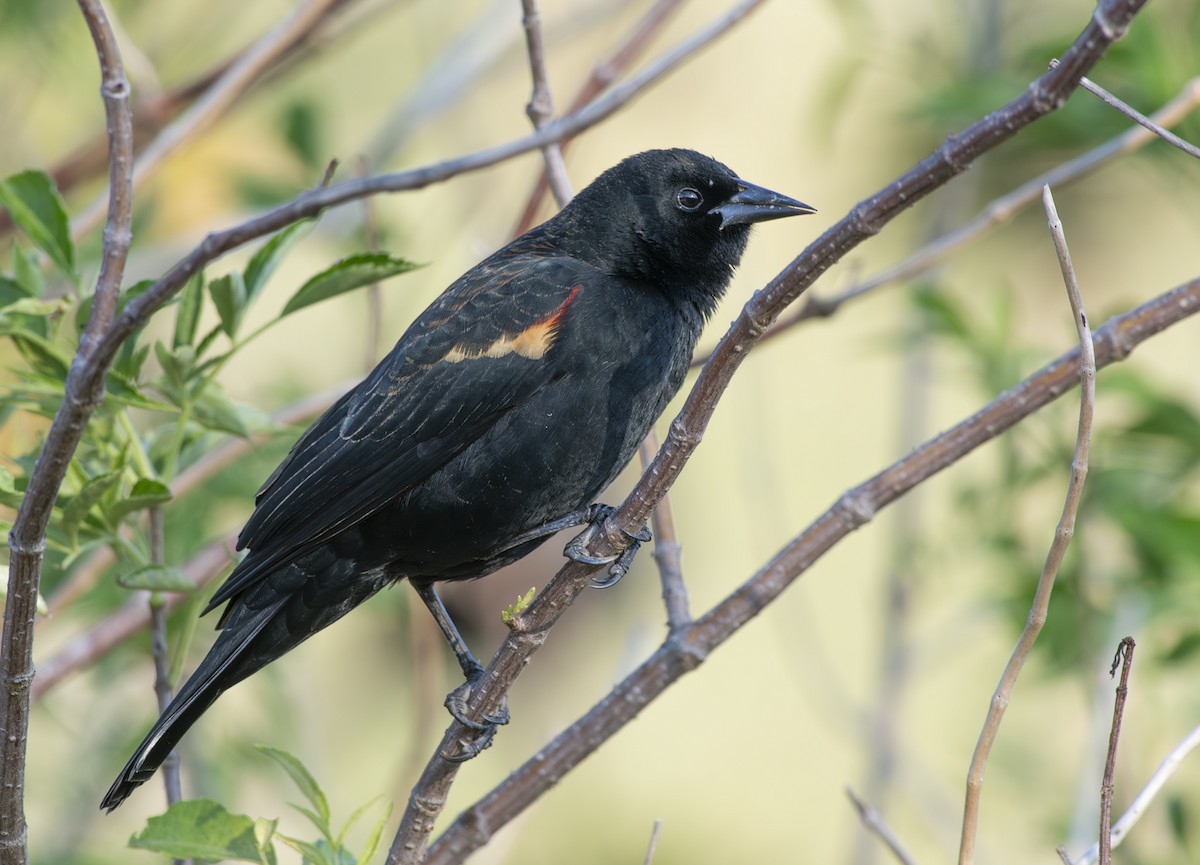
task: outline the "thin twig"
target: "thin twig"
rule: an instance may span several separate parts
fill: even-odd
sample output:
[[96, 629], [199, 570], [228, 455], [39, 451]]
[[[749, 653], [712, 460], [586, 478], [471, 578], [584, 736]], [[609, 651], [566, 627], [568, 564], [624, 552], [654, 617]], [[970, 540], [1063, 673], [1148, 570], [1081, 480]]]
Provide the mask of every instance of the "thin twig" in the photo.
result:
[[[1152, 801], [1190, 753], [1200, 747], [1200, 725], [1191, 730], [1177, 746], [1171, 750], [1134, 799], [1126, 811], [1113, 827], [1111, 834], [1111, 844], [1114, 849], [1120, 844], [1145, 812]], [[1065, 852], [1061, 854], [1066, 865], [1094, 865], [1099, 857], [1099, 844], [1094, 844], [1077, 860], [1073, 862]]]
[[[658, 0], [634, 26], [613, 53], [595, 64], [589, 77], [576, 95], [568, 110], [568, 115], [582, 110], [633, 64], [682, 4], [683, 0]], [[547, 175], [543, 172], [538, 179], [513, 232], [514, 236], [522, 234], [533, 226], [543, 200], [549, 189]], [[565, 152], [574, 136], [567, 136], [559, 144], [560, 152]]]
[[132, 190], [132, 124], [129, 103], [130, 90], [121, 61], [118, 45], [100, 0], [77, 0], [95, 46], [101, 74], [101, 93], [105, 108], [109, 138], [109, 197], [99, 273], [93, 295], [92, 309], [65, 384], [64, 415], [74, 416], [74, 423], [61, 421], [51, 425], [9, 535], [10, 560], [8, 589], [0, 648], [0, 865], [25, 865], [28, 861], [28, 839], [24, 811], [24, 784], [31, 686], [34, 675], [32, 653], [36, 607], [46, 535], [53, 504], [88, 416], [104, 397], [104, 377], [88, 379], [87, 369], [103, 355], [99, 344], [110, 329], [131, 241]]
[[[676, 535], [669, 495], [664, 495], [651, 515], [651, 525], [654, 542], [653, 557], [657, 564], [667, 618], [668, 632], [672, 633], [690, 623], [692, 619], [689, 606], [687, 589], [682, 574], [681, 547]], [[643, 472], [652, 461], [660, 445], [656, 433], [652, 428], [638, 451]]]
[[[1155, 133], [1138, 125], [1104, 143], [1036, 177], [988, 203], [974, 219], [925, 245], [900, 263], [866, 279], [854, 279], [848, 287], [827, 297], [810, 294], [799, 308], [782, 316], [763, 334], [763, 340], [772, 339], [809, 320], [832, 317], [842, 306], [886, 285], [908, 280], [923, 273], [965, 245], [980, 238], [995, 228], [1010, 221], [1040, 199], [1043, 186], [1061, 188], [1085, 178], [1116, 158], [1133, 153], [1156, 139]], [[1158, 124], [1168, 126], [1183, 120], [1200, 102], [1200, 76], [1188, 81], [1176, 96], [1152, 116]], [[709, 353], [698, 353], [690, 364], [696, 369], [708, 361]]]
[[862, 800], [848, 787], [845, 792], [856, 810], [863, 825], [883, 842], [902, 865], [915, 865], [915, 861], [904, 847], [879, 811]]
[[[150, 620], [151, 652], [154, 669], [154, 688], [159, 714], [165, 711], [172, 698], [165, 603], [164, 593], [149, 591], [147, 599]], [[153, 564], [165, 564], [164, 514], [160, 505], [149, 507], [148, 525], [150, 560]], [[164, 785], [168, 806], [181, 800], [180, 760], [177, 750], [173, 750], [162, 765]]]
[[[842, 495], [828, 510], [725, 599], [665, 643], [606, 696], [480, 800], [463, 810], [430, 848], [424, 865], [449, 865], [462, 861], [575, 767], [628, 724], [681, 677], [700, 667], [710, 654], [767, 607], [838, 542], [873, 519], [876, 514], [930, 478], [1065, 394], [1079, 383], [1080, 350], [1077, 345], [969, 417], [911, 452], [907, 456]], [[1140, 344], [1171, 325], [1200, 313], [1200, 277], [1108, 321], [1094, 335], [1098, 368], [1123, 360]], [[507, 645], [497, 655], [506, 661], [502, 670], [493, 659], [492, 671], [503, 671], [512, 659]], [[548, 590], [556, 603], [563, 599], [550, 590], [563, 585], [562, 571]], [[581, 590], [589, 575], [585, 572], [580, 580]], [[541, 611], [537, 599], [530, 610]]]
[[[1099, 98], [1104, 102], [1161, 138], [1189, 155], [1200, 159], [1200, 149], [1171, 132], [1149, 117], [1140, 112], [1088, 78], [1082, 77], [1079, 84], [1086, 90]], [[1058, 62], [1052, 59], [1051, 68]]]
[[[298, 40], [324, 21], [330, 12], [346, 0], [309, 0], [284, 21], [266, 34], [249, 50], [239, 57], [195, 103], [162, 130], [138, 157], [133, 170], [133, 185], [136, 189], [158, 170], [169, 155], [207, 128], [224, 113], [277, 62], [280, 57], [295, 46]], [[106, 208], [107, 193], [104, 193], [72, 220], [71, 235], [76, 240], [89, 232], [100, 220]]]
[[1061, 223], [1048, 185], [1043, 191], [1043, 204], [1075, 321], [1080, 344], [1080, 408], [1075, 448], [1067, 492], [1061, 516], [1036, 588], [1028, 619], [993, 695], [968, 771], [959, 859], [960, 865], [973, 863], [982, 789], [987, 762], [1018, 677], [1046, 620], [1052, 589], [1063, 558], [1073, 536], [1075, 521], [1087, 472], [1095, 399], [1096, 360], [1092, 336], [1084, 311]]
[[652, 865], [654, 858], [659, 838], [664, 821], [660, 818], [655, 820], [644, 860], [644, 865]]
[[[525, 34], [532, 79], [532, 93], [526, 111], [536, 131], [542, 129], [553, 116], [553, 102], [546, 69], [540, 17], [536, 0], [521, 0], [523, 15], [522, 21]], [[559, 208], [563, 207], [569, 202], [573, 195], [559, 142], [551, 142], [541, 148], [545, 165], [545, 173]]]
[[1099, 860], [1100, 865], [1111, 865], [1111, 813], [1114, 788], [1114, 778], [1117, 749], [1125, 705], [1128, 693], [1128, 683], [1135, 646], [1134, 638], [1126, 636], [1120, 643], [1115, 655], [1110, 676], [1115, 674], [1117, 666], [1121, 666], [1121, 676], [1115, 695], [1113, 717], [1101, 787], [1101, 799], [1098, 842]]

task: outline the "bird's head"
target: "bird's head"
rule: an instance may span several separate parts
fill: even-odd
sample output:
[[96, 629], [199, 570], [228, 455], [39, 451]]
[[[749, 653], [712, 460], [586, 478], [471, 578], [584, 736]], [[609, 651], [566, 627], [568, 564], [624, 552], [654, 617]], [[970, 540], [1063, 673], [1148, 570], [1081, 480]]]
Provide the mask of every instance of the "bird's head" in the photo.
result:
[[559, 244], [568, 247], [571, 252], [615, 273], [694, 297], [706, 312], [710, 312], [724, 291], [743, 253], [752, 223], [815, 212], [814, 207], [742, 180], [724, 164], [689, 149], [650, 150], [630, 157], [605, 172], [584, 189], [545, 227]]

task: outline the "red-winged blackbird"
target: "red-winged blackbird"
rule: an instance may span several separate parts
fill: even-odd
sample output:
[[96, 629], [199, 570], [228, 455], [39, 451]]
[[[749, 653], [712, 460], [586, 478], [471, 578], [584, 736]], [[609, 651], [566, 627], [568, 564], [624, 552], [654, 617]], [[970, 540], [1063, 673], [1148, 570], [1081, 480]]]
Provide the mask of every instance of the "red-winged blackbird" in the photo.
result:
[[595, 518], [589, 503], [620, 473], [682, 382], [703, 324], [722, 296], [745, 249], [751, 223], [815, 211], [805, 204], [745, 182], [720, 163], [689, 150], [641, 152], [602, 174], [557, 215], [495, 253], [457, 280], [411, 325], [388, 356], [305, 432], [256, 496], [256, 506], [238, 541], [248, 551], [204, 611], [226, 604], [212, 648], [159, 719], [105, 796], [101, 807], [112, 810], [155, 772], [181, 737], [221, 693], [338, 619], [384, 587], [407, 577], [435, 617], [471, 683], [481, 672], [433, 590], [435, 581], [479, 578], [523, 557], [559, 528]]

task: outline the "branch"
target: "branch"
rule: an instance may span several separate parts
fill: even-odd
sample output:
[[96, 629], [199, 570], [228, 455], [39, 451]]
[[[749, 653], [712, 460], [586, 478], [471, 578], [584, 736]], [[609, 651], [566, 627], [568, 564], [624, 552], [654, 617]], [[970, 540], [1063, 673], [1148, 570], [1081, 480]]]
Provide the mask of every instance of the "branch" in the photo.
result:
[[1100, 865], [1111, 865], [1111, 812], [1114, 787], [1113, 779], [1115, 772], [1116, 753], [1128, 690], [1128, 684], [1135, 644], [1133, 637], [1125, 637], [1120, 643], [1115, 656], [1110, 676], [1114, 674], [1119, 663], [1121, 667], [1121, 675], [1115, 697], [1113, 719], [1111, 727], [1101, 789], [1101, 801], [1098, 849]]
[[[653, 557], [657, 564], [666, 614], [668, 631], [672, 632], [691, 623], [692, 619], [689, 607], [687, 589], [683, 579], [681, 547], [676, 535], [669, 496], [664, 496], [651, 515], [651, 525], [654, 542]], [[643, 471], [651, 463], [660, 445], [653, 428], [639, 448], [639, 455]]]
[[902, 865], [915, 865], [915, 861], [906, 850], [878, 810], [861, 800], [851, 789], [847, 788], [846, 793], [865, 827], [883, 842]]
[[[628, 723], [678, 679], [702, 664], [706, 657], [778, 597], [839, 541], [871, 520], [875, 514], [926, 480], [1062, 396], [1079, 382], [1079, 347], [1062, 355], [954, 427], [928, 441], [891, 466], [841, 496], [819, 519], [782, 549], [753, 576], [693, 624], [674, 635], [595, 706], [475, 804], [464, 810], [430, 849], [425, 865], [459, 863]], [[1200, 277], [1110, 320], [1093, 335], [1098, 368], [1126, 359], [1138, 344], [1200, 311], [1200, 281]]]
[[[1008, 193], [989, 202], [974, 219], [934, 240], [898, 264], [864, 280], [855, 280], [851, 286], [828, 297], [809, 295], [801, 307], [780, 317], [763, 335], [763, 341], [779, 336], [793, 327], [811, 319], [832, 317], [845, 304], [886, 285], [910, 279], [926, 271], [966, 244], [980, 238], [994, 228], [1009, 221], [1039, 200], [1044, 186], [1061, 188], [1087, 177], [1115, 158], [1133, 153], [1156, 139], [1156, 132], [1136, 126], [1110, 140], [1030, 180]], [[1155, 113], [1152, 118], [1156, 125], [1170, 126], [1185, 118], [1200, 102], [1200, 77], [1188, 81], [1174, 98]], [[711, 354], [700, 354], [692, 359], [692, 367], [704, 366]]]
[[[1121, 843], [1146, 810], [1154, 798], [1191, 752], [1200, 746], [1200, 726], [1197, 726], [1167, 755], [1113, 828], [1111, 835], [1111, 843], [1114, 848]], [[1079, 859], [1074, 861], [1074, 865], [1092, 865], [1097, 862], [1099, 853], [1098, 844], [1093, 844]], [[1072, 862], [1059, 847], [1060, 853], [1068, 865]]]
[[1080, 80], [1081, 86], [1107, 104], [1136, 122], [1156, 135], [1194, 158], [1200, 158], [1200, 149], [1179, 137], [1090, 80], [1085, 77]]
[[110, 144], [109, 181], [111, 189], [103, 238], [102, 261], [94, 292], [92, 309], [65, 384], [65, 406], [70, 406], [75, 422], [52, 425], [9, 534], [10, 564], [0, 659], [0, 788], [0, 864], [23, 865], [28, 861], [27, 830], [24, 815], [24, 778], [30, 702], [34, 621], [46, 532], [54, 500], [88, 416], [103, 397], [103, 380], [91, 381], [85, 375], [112, 320], [131, 239], [132, 187], [132, 124], [129, 103], [130, 92], [116, 41], [100, 0], [79, 0], [79, 5], [94, 42], [101, 71], [101, 92], [105, 107]]
[[[541, 28], [541, 20], [536, 0], [521, 0], [523, 12], [523, 22], [532, 77], [532, 93], [526, 112], [536, 130], [540, 130], [553, 117], [553, 102], [547, 76]], [[559, 142], [552, 142], [541, 148], [545, 165], [545, 173], [559, 208], [565, 206], [573, 196]]]
[[1038, 581], [1028, 619], [996, 688], [969, 766], [959, 857], [960, 865], [973, 863], [982, 788], [987, 761], [1017, 680], [1047, 617], [1050, 597], [1058, 571], [1073, 534], [1076, 517], [1087, 472], [1095, 399], [1096, 359], [1092, 340], [1062, 228], [1048, 185], [1043, 191], [1043, 202], [1077, 328], [1080, 345], [1079, 375], [1081, 384], [1080, 407], [1075, 449], [1065, 501], [1052, 543]]

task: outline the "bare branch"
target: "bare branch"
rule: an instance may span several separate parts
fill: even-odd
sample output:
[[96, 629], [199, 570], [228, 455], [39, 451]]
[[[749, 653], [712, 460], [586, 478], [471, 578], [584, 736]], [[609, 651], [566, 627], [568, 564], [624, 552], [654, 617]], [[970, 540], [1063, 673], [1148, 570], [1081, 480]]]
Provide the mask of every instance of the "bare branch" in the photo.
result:
[[[553, 116], [553, 102], [546, 69], [540, 17], [536, 0], [521, 0], [523, 12], [523, 22], [532, 77], [532, 94], [526, 112], [536, 130], [540, 130]], [[545, 164], [545, 173], [559, 208], [565, 206], [573, 195], [559, 143], [554, 141], [541, 148]]]
[[1101, 787], [1101, 800], [1098, 848], [1100, 865], [1111, 865], [1111, 815], [1117, 747], [1123, 718], [1124, 708], [1128, 692], [1128, 682], [1135, 647], [1135, 643], [1132, 637], [1125, 637], [1120, 643], [1115, 656], [1110, 676], [1115, 674], [1118, 663], [1121, 667], [1121, 675], [1115, 696], [1113, 717]]
[[[855, 279], [849, 287], [827, 297], [809, 295], [798, 309], [783, 315], [763, 334], [763, 340], [771, 339], [808, 320], [833, 316], [845, 304], [884, 286], [910, 279], [926, 271], [960, 248], [1008, 222], [1040, 199], [1043, 186], [1061, 188], [1085, 178], [1116, 158], [1135, 152], [1156, 139], [1155, 133], [1138, 125], [1100, 145], [1038, 176], [988, 203], [974, 219], [927, 244], [900, 263], [864, 280]], [[1152, 116], [1157, 125], [1170, 126], [1184, 119], [1200, 102], [1200, 78], [1193, 78], [1184, 85], [1176, 96]], [[710, 354], [697, 354], [691, 365], [698, 368], [708, 361]]]
[[662, 819], [656, 819], [654, 824], [644, 860], [644, 865], [652, 865], [663, 823]]
[[[668, 632], [674, 632], [692, 621], [688, 600], [688, 595], [682, 572], [681, 547], [676, 535], [669, 496], [665, 495], [656, 507], [651, 516], [651, 524], [654, 541], [653, 556], [658, 568], [667, 620]], [[643, 471], [651, 463], [658, 449], [659, 441], [653, 428], [640, 446], [639, 455]]]
[[[903, 495], [1068, 392], [1079, 382], [1080, 351], [1077, 347], [1048, 364], [968, 418], [919, 447], [899, 461], [842, 495], [830, 508], [735, 591], [680, 633], [669, 636], [662, 646], [591, 709], [481, 799], [464, 810], [429, 849], [426, 865], [448, 865], [462, 861], [634, 718], [682, 676], [700, 666], [707, 656], [769, 605], [837, 543]], [[1200, 277], [1110, 320], [1094, 334], [1097, 366], [1101, 367], [1123, 360], [1141, 343], [1168, 327], [1200, 312], [1200, 281]], [[586, 586], [587, 573], [577, 578], [570, 564], [542, 594], [561, 604], [563, 584]], [[506, 662], [502, 669], [494, 658], [491, 670], [500, 676], [511, 662], [506, 644], [496, 656]], [[529, 610], [543, 614], [540, 597]]]
[[[1110, 106], [1152, 132], [1154, 134], [1191, 156], [1200, 159], [1200, 149], [1171, 132], [1150, 118], [1135, 109], [1102, 87], [1084, 76], [1080, 81], [1081, 86]], [[1052, 60], [1051, 67], [1056, 62]]]
[[64, 403], [76, 417], [74, 422], [52, 425], [9, 534], [10, 561], [8, 590], [0, 652], [0, 864], [23, 865], [28, 861], [27, 829], [24, 816], [24, 781], [31, 685], [34, 674], [32, 652], [36, 606], [47, 528], [53, 503], [88, 415], [103, 397], [103, 380], [88, 381], [83, 373], [98, 353], [99, 344], [113, 317], [131, 239], [132, 189], [132, 123], [129, 102], [130, 89], [124, 72], [117, 43], [100, 0], [78, 0], [95, 46], [101, 73], [101, 93], [105, 107], [109, 138], [109, 196], [100, 270], [94, 292], [91, 313], [66, 382]]
[[[149, 592], [147, 599], [151, 636], [151, 652], [154, 669], [154, 690], [159, 713], [164, 712], [172, 699], [172, 687], [170, 679], [165, 598], [161, 592]], [[164, 517], [161, 504], [148, 509], [150, 561], [160, 565], [165, 563], [165, 549]], [[162, 776], [168, 805], [181, 801], [180, 759], [177, 751], [173, 750], [162, 764]]]
[[1096, 360], [1092, 337], [1083, 307], [1061, 224], [1048, 185], [1043, 191], [1043, 202], [1075, 322], [1080, 344], [1080, 407], [1075, 449], [1066, 497], [1052, 543], [1037, 584], [1028, 619], [996, 688], [968, 770], [959, 863], [965, 865], [973, 862], [981, 795], [987, 761], [1018, 677], [1046, 620], [1051, 593], [1060, 566], [1074, 532], [1074, 525], [1087, 472], [1095, 399]]
[[864, 826], [884, 843], [902, 865], [915, 865], [915, 861], [906, 850], [879, 811], [862, 800], [848, 787], [845, 792], [855, 808]]
[[[1114, 848], [1121, 843], [1146, 810], [1154, 798], [1191, 752], [1200, 746], [1200, 726], [1196, 726], [1165, 758], [1112, 829], [1111, 836], [1111, 843]], [[1098, 844], [1093, 844], [1073, 865], [1092, 865], [1097, 862], [1099, 854]], [[1064, 855], [1065, 865], [1072, 865], [1070, 858]]]

